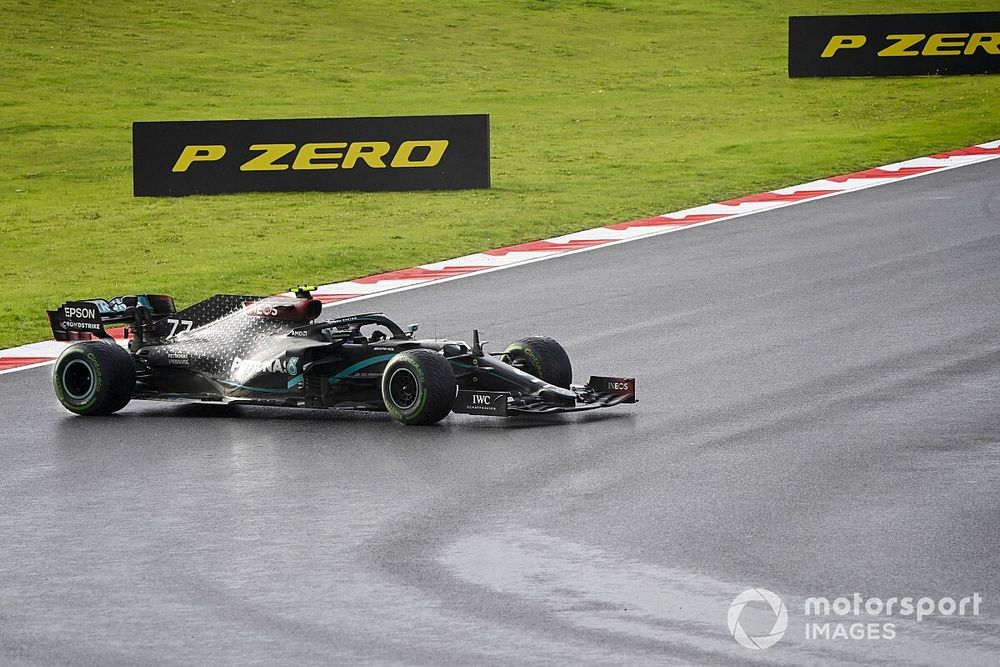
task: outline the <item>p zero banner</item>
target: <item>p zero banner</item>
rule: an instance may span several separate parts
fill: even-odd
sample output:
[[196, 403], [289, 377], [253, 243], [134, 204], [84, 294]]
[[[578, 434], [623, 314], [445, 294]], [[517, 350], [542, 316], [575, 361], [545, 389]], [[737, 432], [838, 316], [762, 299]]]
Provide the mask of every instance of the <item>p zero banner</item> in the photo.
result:
[[133, 122], [133, 183], [135, 196], [171, 196], [246, 192], [362, 190], [366, 191], [445, 190], [490, 187], [489, 115], [453, 115], [392, 117], [223, 121]]
[[788, 64], [790, 77], [883, 76], [942, 74], [975, 74], [1000, 72], [1000, 12], [829, 16], [794, 16], [789, 19]]

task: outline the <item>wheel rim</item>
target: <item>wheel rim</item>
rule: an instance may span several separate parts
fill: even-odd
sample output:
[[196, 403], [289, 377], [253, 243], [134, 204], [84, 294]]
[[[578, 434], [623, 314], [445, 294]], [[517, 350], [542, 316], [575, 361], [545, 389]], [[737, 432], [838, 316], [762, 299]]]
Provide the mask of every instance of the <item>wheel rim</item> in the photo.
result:
[[71, 399], [79, 401], [85, 399], [92, 393], [94, 386], [94, 372], [90, 365], [79, 359], [73, 359], [62, 369], [62, 384], [65, 392]]
[[403, 368], [399, 368], [392, 373], [389, 379], [388, 388], [389, 397], [395, 406], [402, 410], [407, 410], [413, 407], [417, 403], [418, 385], [417, 379], [409, 369]]

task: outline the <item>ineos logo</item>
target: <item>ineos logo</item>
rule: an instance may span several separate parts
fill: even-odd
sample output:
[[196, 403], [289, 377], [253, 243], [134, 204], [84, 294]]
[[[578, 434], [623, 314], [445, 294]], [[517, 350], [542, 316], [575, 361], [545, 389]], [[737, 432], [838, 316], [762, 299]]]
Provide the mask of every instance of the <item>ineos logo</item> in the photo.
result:
[[248, 314], [252, 316], [273, 317], [278, 316], [278, 311], [276, 307], [272, 305], [260, 305], [256, 306], [253, 306], [248, 309]]

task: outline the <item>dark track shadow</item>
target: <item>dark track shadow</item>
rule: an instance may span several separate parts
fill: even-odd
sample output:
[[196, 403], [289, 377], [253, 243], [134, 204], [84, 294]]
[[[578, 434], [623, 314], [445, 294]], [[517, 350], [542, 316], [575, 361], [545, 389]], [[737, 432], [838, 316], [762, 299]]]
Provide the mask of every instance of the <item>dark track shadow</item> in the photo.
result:
[[[81, 417], [68, 414], [56, 427], [61, 431], [74, 435], [82, 435], [91, 430], [118, 430], [123, 427], [139, 430], [154, 426], [163, 419], [183, 423], [204, 420], [211, 422], [231, 420], [260, 423], [271, 422], [280, 423], [299, 422], [358, 424], [366, 422], [377, 424], [394, 423], [387, 413], [376, 411], [291, 408], [203, 403], [149, 404], [129, 408], [117, 414], [97, 417]], [[506, 429], [515, 430], [555, 427], [571, 427], [582, 424], [634, 418], [632, 414], [608, 410], [574, 414], [522, 415], [505, 418], [475, 417], [450, 415], [436, 425], [407, 427], [403, 430], [415, 429], [454, 428], [470, 431]]]

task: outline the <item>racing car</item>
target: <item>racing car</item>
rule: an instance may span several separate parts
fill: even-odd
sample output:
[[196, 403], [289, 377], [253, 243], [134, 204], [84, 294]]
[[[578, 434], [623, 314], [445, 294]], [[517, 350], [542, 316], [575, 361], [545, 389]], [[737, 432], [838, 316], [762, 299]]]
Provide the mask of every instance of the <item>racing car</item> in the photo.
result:
[[[433, 424], [451, 412], [502, 417], [583, 411], [635, 402], [635, 378], [592, 376], [586, 384], [573, 384], [571, 362], [561, 345], [547, 336], [529, 336], [513, 342], [497, 357], [486, 352], [477, 329], [471, 341], [415, 339], [416, 324], [403, 327], [380, 313], [365, 313], [322, 320], [322, 302], [311, 295], [315, 287], [299, 286], [284, 295], [267, 297], [219, 294], [178, 311], [171, 296], [144, 294], [67, 302], [47, 313], [56, 340], [76, 341], [62, 352], [53, 368], [55, 397], [68, 410], [79, 415], [106, 415], [122, 409], [132, 400], [186, 400], [290, 407], [351, 409], [384, 411], [403, 424]], [[116, 342], [106, 326], [126, 324], [127, 349]]]

